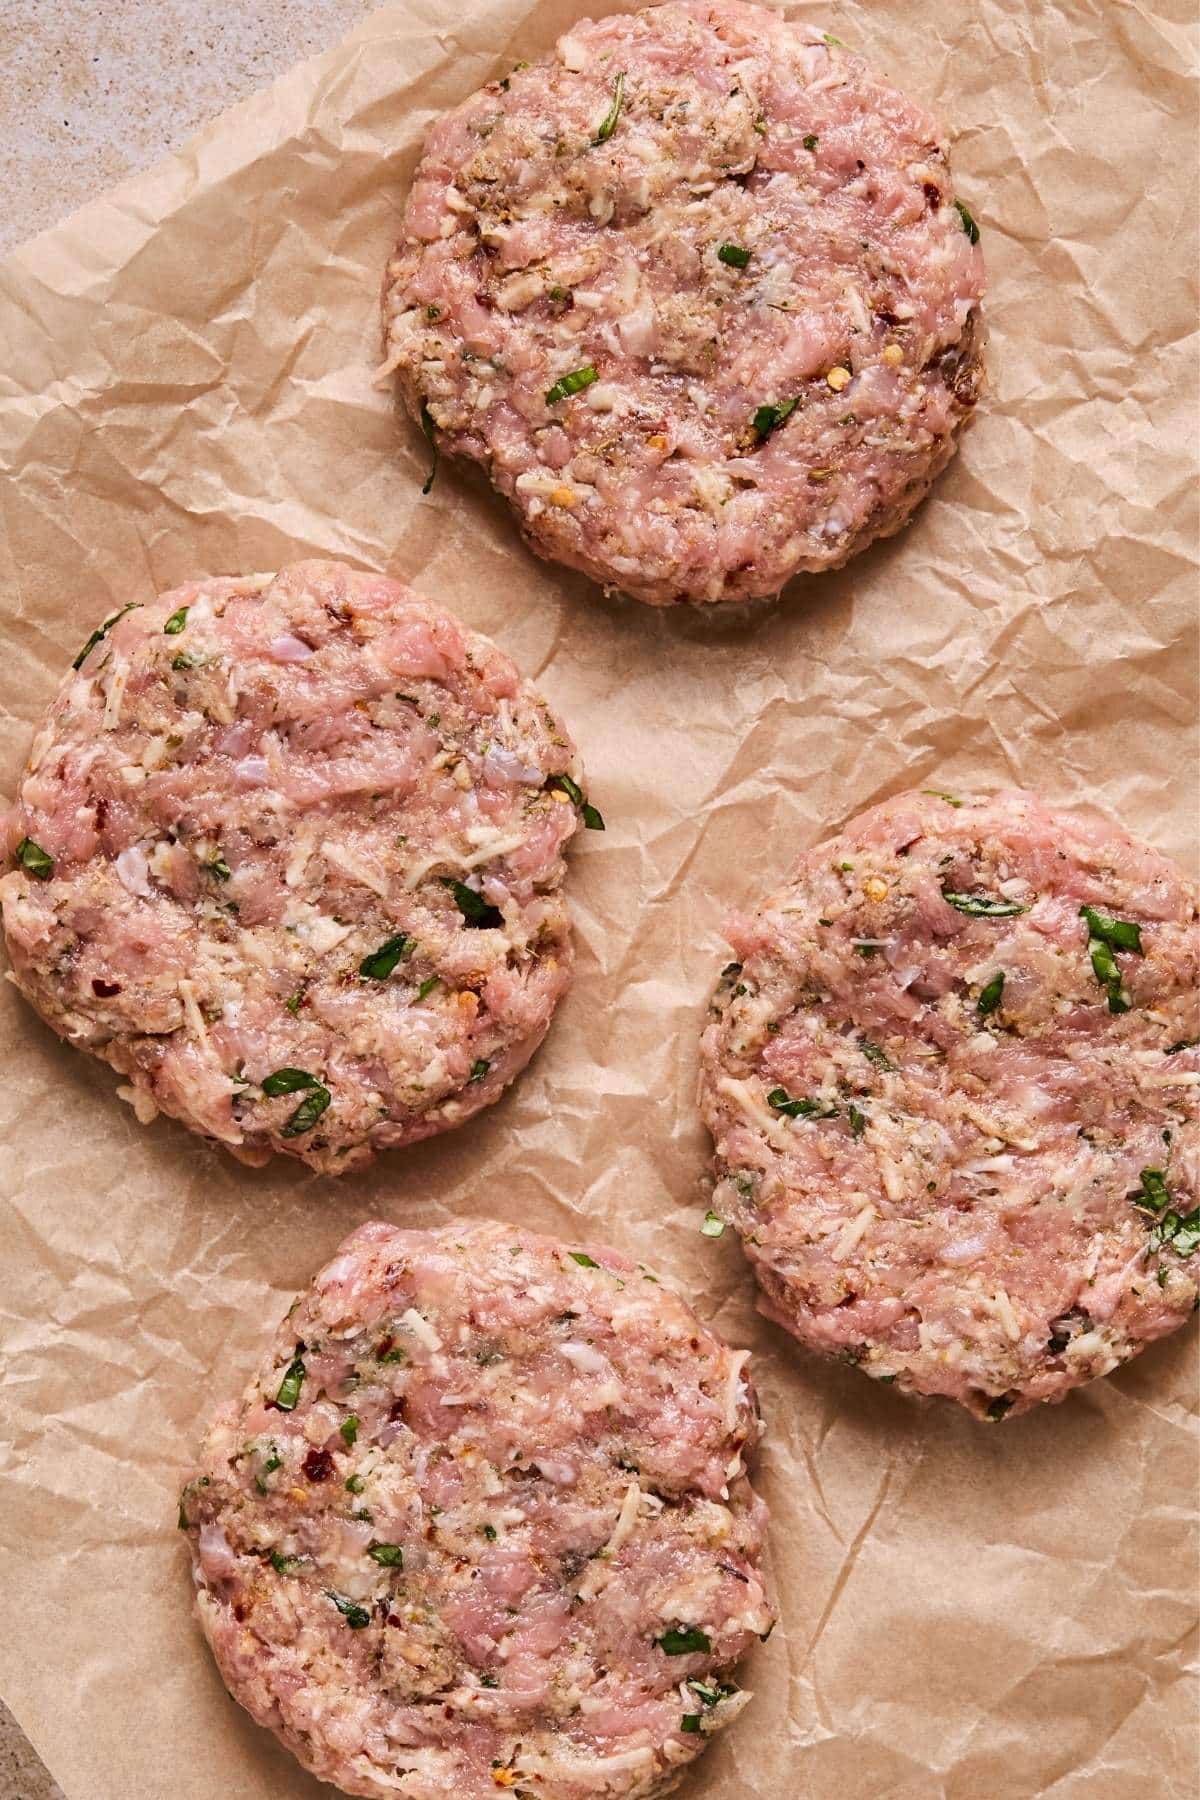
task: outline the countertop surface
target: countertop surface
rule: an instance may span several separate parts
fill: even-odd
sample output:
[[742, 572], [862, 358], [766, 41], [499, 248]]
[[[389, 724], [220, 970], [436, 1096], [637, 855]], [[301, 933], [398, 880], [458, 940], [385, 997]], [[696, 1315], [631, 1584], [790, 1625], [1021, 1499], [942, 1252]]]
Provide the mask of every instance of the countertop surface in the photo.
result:
[[[205, 0], [0, 0], [0, 183], [5, 203], [0, 212], [0, 255], [184, 143], [204, 123], [296, 63], [333, 45], [372, 9], [369, 0], [225, 0], [216, 8]], [[0, 1702], [0, 1800], [67, 1800], [4, 1707]], [[69, 1671], [64, 1671], [64, 1702], [69, 1705]], [[170, 1800], [157, 1794], [130, 1800]]]

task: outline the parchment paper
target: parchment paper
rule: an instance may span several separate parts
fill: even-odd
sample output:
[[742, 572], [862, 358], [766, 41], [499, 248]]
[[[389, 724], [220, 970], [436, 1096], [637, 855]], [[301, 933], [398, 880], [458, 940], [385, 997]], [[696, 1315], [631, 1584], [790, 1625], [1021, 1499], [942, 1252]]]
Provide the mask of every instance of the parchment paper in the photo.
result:
[[428, 120], [580, 16], [577, 0], [409, 0], [219, 121], [173, 162], [115, 192], [14, 255], [0, 273], [0, 571], [6, 614], [2, 782], [12, 792], [37, 717], [76, 646], [105, 611], [196, 574], [259, 571], [314, 552], [405, 575], [501, 641], [571, 721], [608, 826], [574, 857], [579, 975], [544, 1048], [509, 1098], [470, 1126], [339, 1185], [287, 1164], [253, 1174], [166, 1122], [140, 1129], [102, 1067], [64, 1049], [7, 988], [3, 1002], [3, 1396], [1, 1689], [72, 1800], [299, 1800], [321, 1791], [224, 1694], [196, 1627], [174, 1515], [178, 1477], [209, 1404], [240, 1388], [273, 1317], [355, 1222], [374, 1214], [428, 1226], [455, 1213], [509, 1217], [550, 1232], [608, 1240], [666, 1273], [733, 1341], [752, 1344], [770, 1432], [762, 1461], [781, 1626], [745, 1671], [757, 1698], [690, 1778], [694, 1800], [1192, 1796], [1196, 1786], [1196, 1695], [1185, 1664], [1196, 1610], [1194, 1332], [1181, 1334], [1067, 1403], [997, 1429], [875, 1389], [849, 1369], [820, 1365], [754, 1316], [752, 1284], [735, 1241], [699, 1237], [706, 1144], [693, 1107], [696, 1045], [728, 907], [752, 901], [816, 835], [899, 786], [1029, 783], [1057, 802], [1102, 806], [1190, 864], [1196, 827], [1194, 6], [1189, 2], [896, 0], [803, 9], [949, 118], [960, 189], [981, 221], [990, 274], [993, 392], [954, 466], [907, 532], [835, 574], [800, 583], [774, 613], [721, 627], [616, 602], [532, 559], [481, 480], [447, 465], [424, 501], [425, 444], [372, 386], [379, 274]]

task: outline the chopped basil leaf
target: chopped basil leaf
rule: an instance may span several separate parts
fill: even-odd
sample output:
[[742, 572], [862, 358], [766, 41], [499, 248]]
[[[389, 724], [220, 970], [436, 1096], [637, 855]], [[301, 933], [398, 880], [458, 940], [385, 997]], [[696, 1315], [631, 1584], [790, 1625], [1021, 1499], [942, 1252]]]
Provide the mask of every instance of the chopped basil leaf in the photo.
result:
[[963, 230], [972, 244], [978, 243], [980, 235], [978, 226], [972, 215], [964, 203], [956, 199], [954, 203], [955, 208], [959, 214]]
[[357, 1495], [364, 1491], [366, 1483], [363, 1477], [357, 1474], [354, 1474], [347, 1478], [344, 1484], [346, 1490]]
[[269, 1558], [272, 1567], [277, 1573], [285, 1575], [293, 1573], [300, 1567], [303, 1559], [297, 1556], [286, 1556], [276, 1550], [271, 1550]]
[[503, 924], [503, 916], [500, 910], [491, 905], [476, 891], [455, 878], [441, 877], [441, 884], [450, 890], [456, 905], [468, 926], [479, 929], [495, 929]]
[[180, 608], [169, 617], [164, 624], [163, 631], [165, 635], [178, 635], [185, 629], [189, 608], [185, 606]]
[[479, 1678], [481, 1687], [492, 1689], [496, 1689], [499, 1685], [497, 1677], [489, 1673], [482, 1673]]
[[1145, 955], [1141, 939], [1141, 927], [1137, 922], [1112, 918], [1101, 914], [1089, 906], [1082, 905], [1079, 916], [1086, 921], [1090, 937], [1100, 940], [1114, 948]]
[[345, 1619], [350, 1629], [362, 1629], [370, 1623], [370, 1613], [366, 1608], [333, 1590], [324, 1590]]
[[725, 1221], [714, 1211], [710, 1209], [706, 1213], [700, 1227], [701, 1234], [711, 1238], [718, 1238], [723, 1235], [725, 1228]]
[[47, 880], [53, 875], [55, 865], [54, 861], [36, 841], [26, 836], [17, 845], [14, 853], [16, 862], [37, 880]]
[[593, 140], [593, 145], [599, 145], [605, 142], [611, 137], [619, 119], [622, 107], [625, 77], [624, 72], [619, 72], [615, 79], [612, 100], [608, 111]]
[[844, 42], [832, 34], [826, 32], [822, 34], [823, 40], [828, 46], [843, 47], [847, 47]]
[[866, 1116], [857, 1106], [851, 1105], [848, 1109], [848, 1115], [852, 1136], [857, 1139], [862, 1137], [866, 1126]]
[[297, 1015], [303, 999], [303, 993], [301, 989], [290, 996], [286, 1002], [286, 1008], [293, 1016]]
[[415, 940], [401, 933], [388, 939], [360, 962], [358, 970], [360, 977], [382, 981], [389, 977], [403, 956], [415, 947]]
[[767, 1095], [767, 1103], [774, 1110], [789, 1117], [834, 1117], [837, 1109], [824, 1101], [806, 1097], [792, 1099], [784, 1088], [778, 1086]]
[[403, 1555], [401, 1546], [391, 1543], [375, 1543], [369, 1547], [367, 1553], [370, 1558], [378, 1564], [385, 1567], [403, 1568]]
[[978, 996], [977, 1011], [980, 1016], [986, 1016], [997, 1010], [1001, 1003], [1005, 981], [1005, 972], [998, 972], [985, 985]]
[[783, 424], [799, 404], [799, 396], [788, 400], [761, 406], [753, 414], [753, 427], [760, 440], [764, 440]]
[[655, 1640], [659, 1648], [669, 1655], [685, 1655], [701, 1653], [706, 1654], [711, 1652], [711, 1642], [705, 1632], [697, 1628], [672, 1628]]
[[896, 1072], [896, 1066], [881, 1047], [870, 1039], [863, 1037], [859, 1046], [862, 1053], [871, 1064], [885, 1072]]
[[489, 1523], [484, 1525], [480, 1528], [483, 1536], [490, 1541], [496, 1541], [498, 1536], [496, 1528]]
[[1186, 1040], [1181, 1040], [1171, 1045], [1166, 1052], [1167, 1055], [1173, 1055], [1200, 1046], [1200, 1037]]
[[1097, 936], [1088, 936], [1088, 950], [1093, 972], [1097, 980], [1106, 991], [1109, 1011], [1115, 1015], [1129, 1011], [1132, 1004], [1128, 991], [1123, 987], [1119, 968], [1109, 942]]
[[358, 1416], [351, 1414], [339, 1425], [339, 1433], [348, 1447], [353, 1447], [357, 1439], [359, 1424]]
[[311, 1090], [281, 1128], [280, 1135], [286, 1138], [296, 1137], [310, 1131], [330, 1105], [332, 1097], [330, 1091], [321, 1084]]
[[817, 134], [808, 134], [802, 140], [804, 149], [811, 151], [816, 150], [819, 140]]
[[221, 853], [206, 865], [209, 873], [217, 880], [223, 882], [229, 880], [232, 872], [228, 863]]
[[298, 1403], [306, 1372], [304, 1362], [300, 1356], [296, 1356], [286, 1370], [276, 1395], [275, 1404], [281, 1411], [293, 1411]]
[[1174, 1222], [1170, 1237], [1166, 1240], [1177, 1255], [1183, 1258], [1192, 1256], [1200, 1246], [1200, 1206], [1187, 1215], [1169, 1214], [1163, 1222], [1164, 1228], [1170, 1220]]
[[188, 671], [200, 665], [198, 659], [185, 652], [178, 652], [172, 659], [171, 665], [173, 670], [180, 672]]
[[601, 1266], [586, 1253], [572, 1251], [568, 1253], [577, 1264], [585, 1268], [596, 1269]]
[[942, 897], [951, 906], [965, 915], [977, 917], [1010, 917], [1024, 914], [1030, 910], [1028, 906], [993, 896], [966, 894], [942, 889]]
[[483, 1080], [487, 1074], [491, 1065], [489, 1060], [480, 1058], [473, 1063], [468, 1080], [468, 1085]]
[[680, 1730], [686, 1733], [699, 1733], [701, 1729], [701, 1714], [683, 1714], [680, 1723]]
[[262, 1092], [271, 1098], [305, 1089], [318, 1087], [322, 1084], [309, 1072], [290, 1066], [284, 1066], [265, 1077], [261, 1083]]
[[578, 392], [590, 385], [598, 379], [598, 373], [594, 366], [589, 364], [562, 376], [546, 391], [545, 398], [547, 406], [552, 406], [568, 396]]
[[1145, 1168], [1140, 1173], [1140, 1189], [1135, 1191], [1131, 1197], [1139, 1209], [1157, 1213], [1169, 1206], [1171, 1197], [1166, 1185], [1162, 1170], [1155, 1168]]
[[420, 410], [420, 423], [431, 450], [431, 462], [428, 474], [421, 491], [424, 496], [428, 496], [432, 488], [438, 469], [438, 448], [435, 436], [435, 424], [425, 401], [422, 400]]
[[745, 268], [751, 259], [751, 251], [745, 247], [732, 243], [724, 243], [718, 248], [717, 255], [719, 260], [728, 266], [739, 268]]
[[439, 983], [440, 978], [436, 976], [429, 976], [418, 987], [415, 999], [417, 1003], [427, 997]]
[[574, 805], [580, 809], [585, 828], [603, 831], [605, 827], [604, 821], [598, 809], [589, 804], [581, 788], [570, 776], [563, 774], [552, 777], [548, 784], [551, 789], [560, 789]]
[[945, 791], [929, 789], [924, 789], [920, 792], [926, 796], [939, 798], [954, 808], [961, 808], [963, 801], [959, 798]]
[[114, 625], [130, 611], [140, 604], [135, 602], [127, 605], [109, 617], [101, 626], [94, 630], [72, 663], [73, 669], [78, 670], [94, 647], [105, 638]]

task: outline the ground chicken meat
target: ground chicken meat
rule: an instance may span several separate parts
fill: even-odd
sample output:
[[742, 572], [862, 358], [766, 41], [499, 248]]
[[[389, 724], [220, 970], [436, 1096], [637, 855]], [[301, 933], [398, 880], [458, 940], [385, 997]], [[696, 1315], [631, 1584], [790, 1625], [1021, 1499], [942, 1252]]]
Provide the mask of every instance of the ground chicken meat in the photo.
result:
[[974, 217], [954, 196], [944, 136], [934, 119], [873, 75], [861, 58], [823, 32], [738, 0], [670, 4], [575, 26], [548, 58], [491, 83], [437, 123], [428, 138], [384, 285], [385, 372], [396, 371], [405, 402], [438, 446], [484, 463], [536, 551], [650, 603], [738, 601], [776, 593], [796, 572], [829, 569], [902, 526], [948, 460], [981, 388], [983, 267]]
[[242, 1401], [218, 1413], [181, 1501], [180, 1524], [190, 1538], [200, 1622], [231, 1693], [316, 1775], [355, 1795], [433, 1800], [493, 1800], [502, 1789], [543, 1800], [645, 1800], [662, 1794], [749, 1698], [727, 1679], [733, 1663], [773, 1622], [757, 1563], [766, 1515], [744, 1472], [760, 1431], [744, 1353], [731, 1351], [647, 1270], [607, 1251], [570, 1247], [498, 1224], [455, 1223], [435, 1232], [403, 1231], [378, 1222], [357, 1229], [289, 1313]]
[[313, 561], [268, 577], [198, 581], [117, 615], [92, 636], [64, 681], [34, 744], [15, 808], [0, 825], [11, 872], [0, 882], [4, 931], [17, 985], [56, 1032], [125, 1073], [140, 1118], [161, 1109], [255, 1164], [282, 1150], [328, 1173], [364, 1166], [375, 1150], [411, 1142], [460, 1122], [497, 1098], [540, 1043], [571, 970], [562, 852], [581, 816], [576, 753], [562, 726], [497, 647], [396, 582]]
[[1168, 861], [1115, 826], [1044, 808], [1031, 794], [1013, 792], [978, 801], [908, 793], [877, 807], [802, 857], [790, 879], [752, 916], [736, 916], [726, 929], [738, 960], [724, 971], [703, 1042], [701, 1105], [716, 1144], [716, 1209], [738, 1229], [763, 1289], [762, 1309], [807, 1345], [914, 1393], [947, 1395], [992, 1420], [1062, 1397], [1186, 1322], [1197, 1303], [1200, 1038], [1196, 896]]

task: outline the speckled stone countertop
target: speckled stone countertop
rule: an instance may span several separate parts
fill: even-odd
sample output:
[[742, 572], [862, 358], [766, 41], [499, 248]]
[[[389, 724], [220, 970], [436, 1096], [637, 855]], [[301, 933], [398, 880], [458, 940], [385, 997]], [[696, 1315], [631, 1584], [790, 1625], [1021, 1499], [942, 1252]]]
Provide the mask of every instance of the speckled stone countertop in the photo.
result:
[[[0, 0], [0, 255], [181, 144], [206, 121], [299, 61], [332, 46], [371, 10], [370, 0], [225, 0], [216, 8], [207, 0]], [[0, 1703], [0, 1800], [67, 1800], [6, 1710]], [[136, 1800], [170, 1800], [157, 1794]]]

